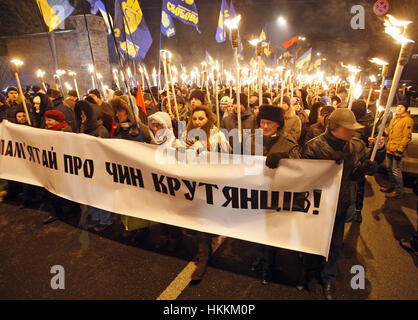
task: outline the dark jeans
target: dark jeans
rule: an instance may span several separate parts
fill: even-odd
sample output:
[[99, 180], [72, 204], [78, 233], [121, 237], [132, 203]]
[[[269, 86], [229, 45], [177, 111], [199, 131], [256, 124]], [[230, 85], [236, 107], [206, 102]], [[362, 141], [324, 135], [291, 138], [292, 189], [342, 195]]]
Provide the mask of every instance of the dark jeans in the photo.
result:
[[330, 282], [334, 282], [336, 277], [337, 269], [337, 261], [342, 248], [344, 234], [344, 230], [346, 210], [341, 214], [337, 214], [334, 224], [330, 249], [328, 257], [328, 261], [325, 261], [324, 265], [321, 272], [321, 279], [323, 283]]

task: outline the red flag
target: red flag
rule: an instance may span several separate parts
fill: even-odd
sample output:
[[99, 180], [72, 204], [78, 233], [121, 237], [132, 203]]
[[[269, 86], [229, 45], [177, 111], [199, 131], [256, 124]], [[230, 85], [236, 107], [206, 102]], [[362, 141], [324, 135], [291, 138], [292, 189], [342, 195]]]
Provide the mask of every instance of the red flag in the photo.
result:
[[283, 42], [282, 46], [286, 49], [287, 49], [291, 46], [298, 41], [298, 36], [295, 36], [293, 37], [288, 40], [284, 42]]
[[146, 111], [143, 95], [142, 90], [142, 84], [140, 79], [139, 82], [136, 98], [136, 105], [141, 108], [145, 115], [147, 114]]

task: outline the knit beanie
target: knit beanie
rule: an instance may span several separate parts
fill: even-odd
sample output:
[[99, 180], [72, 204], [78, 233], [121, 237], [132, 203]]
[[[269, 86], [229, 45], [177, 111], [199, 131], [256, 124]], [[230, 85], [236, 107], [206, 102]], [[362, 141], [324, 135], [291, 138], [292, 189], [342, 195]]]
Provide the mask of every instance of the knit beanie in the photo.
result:
[[17, 88], [13, 86], [9, 86], [7, 89], [7, 95], [10, 91], [14, 91], [18, 92], [18, 89]]
[[59, 122], [65, 121], [65, 115], [61, 112], [57, 110], [49, 110], [44, 113], [45, 118], [50, 118], [55, 120]]

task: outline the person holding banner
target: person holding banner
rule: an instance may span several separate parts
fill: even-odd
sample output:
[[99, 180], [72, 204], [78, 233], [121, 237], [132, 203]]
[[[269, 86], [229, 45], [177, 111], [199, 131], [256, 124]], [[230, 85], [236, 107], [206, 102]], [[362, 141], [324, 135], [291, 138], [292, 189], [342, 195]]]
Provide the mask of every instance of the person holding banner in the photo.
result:
[[[56, 195], [50, 192], [47, 192], [47, 200], [50, 204], [52, 209], [48, 217], [43, 220], [43, 224], [48, 224], [53, 222], [59, 219], [68, 219], [77, 214], [81, 212], [80, 205], [72, 201], [67, 200]], [[55, 131], [72, 132], [71, 127], [66, 123], [65, 119], [65, 115], [61, 112], [57, 110], [48, 110], [44, 113], [45, 119], [45, 129]], [[67, 209], [67, 215], [64, 214], [65, 209]]]
[[[284, 112], [280, 107], [264, 104], [260, 106], [257, 118], [257, 123], [263, 134], [262, 145], [263, 156], [266, 156], [266, 166], [272, 169], [277, 168], [281, 159], [285, 158], [296, 159], [301, 158], [300, 147], [296, 142], [283, 131], [285, 119], [284, 118]], [[274, 247], [258, 244], [256, 246], [258, 254], [256, 260], [252, 263], [251, 271], [261, 270], [262, 280], [262, 284], [267, 284], [272, 275], [272, 267], [276, 250]], [[251, 146], [246, 146], [247, 150], [251, 150], [251, 154], [254, 155], [258, 149], [255, 145], [258, 141], [253, 133], [250, 140]]]
[[[222, 131], [218, 130], [215, 124], [216, 122], [216, 117], [209, 106], [203, 105], [202, 106], [198, 106], [193, 109], [184, 134], [178, 141], [176, 146], [180, 149], [192, 149], [199, 153], [205, 151], [228, 153], [230, 149], [228, 141]], [[196, 282], [201, 280], [206, 271], [208, 262], [212, 252], [212, 238], [216, 238], [216, 235], [195, 231], [190, 232], [189, 230], [184, 229], [184, 233], [187, 235], [196, 235], [198, 249], [194, 259], [196, 266], [196, 268], [192, 275], [192, 281]]]
[[[76, 121], [79, 134], [80, 133], [84, 133], [93, 136], [101, 138], [109, 138], [109, 133], [107, 129], [103, 126], [102, 120], [99, 120], [95, 109], [87, 100], [81, 100], [76, 103], [75, 108]], [[104, 210], [89, 206], [87, 208], [90, 218], [90, 222], [88, 222], [88, 228], [93, 228], [97, 232], [103, 231], [112, 224], [112, 213]]]
[[[354, 137], [357, 130], [363, 128], [356, 120], [354, 113], [350, 110], [346, 108], [340, 108], [331, 113], [328, 119], [328, 126], [326, 132], [319, 136], [311, 140], [306, 144], [302, 154], [303, 158], [310, 159], [316, 159], [333, 160], [338, 164], [343, 163], [343, 172], [337, 208], [328, 261], [324, 262], [320, 275], [325, 299], [332, 300], [336, 299], [335, 285], [335, 281], [337, 269], [337, 260], [342, 247], [343, 242], [345, 218], [352, 199], [352, 188], [350, 188], [352, 181], [358, 181], [364, 178], [365, 175], [374, 175], [377, 169], [377, 163], [369, 160], [371, 151], [362, 140]], [[384, 157], [385, 151], [384, 147], [378, 151], [378, 158]]]

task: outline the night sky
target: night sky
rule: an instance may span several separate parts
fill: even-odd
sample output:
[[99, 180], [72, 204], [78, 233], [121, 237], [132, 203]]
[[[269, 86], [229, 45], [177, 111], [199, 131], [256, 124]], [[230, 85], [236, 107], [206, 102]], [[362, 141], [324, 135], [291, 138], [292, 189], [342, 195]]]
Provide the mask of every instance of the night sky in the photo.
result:
[[[373, 67], [367, 60], [374, 56], [378, 56], [395, 64], [400, 47], [383, 30], [383, 20], [373, 12], [374, 0], [233, 0], [235, 9], [242, 17], [240, 33], [244, 41], [244, 54], [247, 62], [253, 55], [254, 50], [247, 41], [258, 36], [263, 26], [267, 25], [267, 34], [274, 48], [279, 47], [282, 42], [295, 35], [302, 35], [307, 38], [303, 49], [313, 48], [313, 53], [320, 52], [327, 58], [327, 66], [330, 72], [338, 72], [339, 68], [333, 68], [341, 62], [359, 65], [365, 69]], [[172, 39], [161, 36], [161, 48], [170, 50], [174, 55], [174, 63], [189, 66], [196, 65], [204, 60], [206, 49], [216, 59], [228, 66], [231, 62], [233, 54], [229, 40], [221, 44], [215, 41], [215, 36], [221, 3], [221, 0], [196, 0], [199, 17], [200, 34], [191, 26], [174, 19], [176, 34]], [[47, 31], [46, 27], [36, 9], [35, 0], [2, 0], [0, 4], [0, 36]], [[153, 38], [153, 43], [144, 61], [148, 67], [158, 66], [158, 54], [160, 47], [160, 21], [162, 0], [140, 0], [144, 16]], [[390, 8], [388, 12], [401, 20], [414, 20], [418, 15], [418, 0], [389, 0]], [[349, 22], [353, 16], [350, 12], [351, 6], [360, 4], [365, 8], [366, 30], [352, 30]], [[89, 4], [84, 0], [69, 0], [76, 9], [73, 14], [81, 14], [86, 8], [89, 12]], [[412, 59], [404, 73], [412, 78], [417, 69], [417, 59]], [[408, 28], [408, 37], [416, 40], [418, 33], [418, 20]], [[287, 19], [287, 28], [280, 27], [276, 21], [280, 15]], [[113, 8], [114, 0], [102, 0]]]

